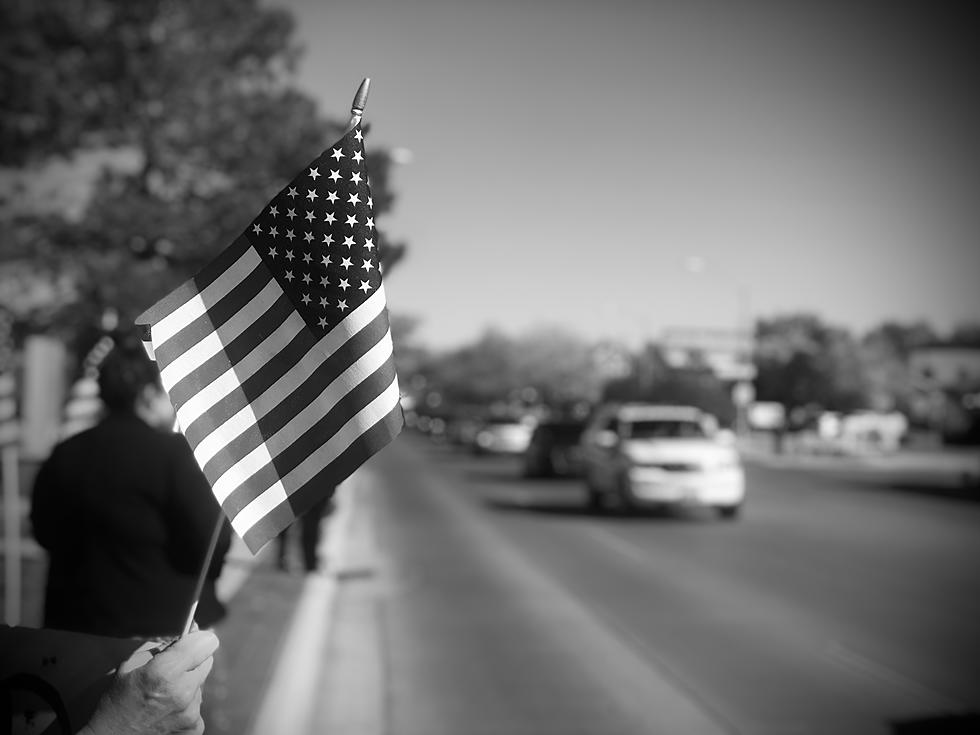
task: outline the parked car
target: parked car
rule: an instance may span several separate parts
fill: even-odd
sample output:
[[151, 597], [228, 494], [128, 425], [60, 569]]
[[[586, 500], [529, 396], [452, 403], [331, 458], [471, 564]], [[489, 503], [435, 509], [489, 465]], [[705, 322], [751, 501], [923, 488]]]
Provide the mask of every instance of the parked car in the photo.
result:
[[484, 420], [476, 432], [473, 444], [473, 451], [478, 454], [488, 453], [518, 455], [522, 454], [529, 444], [531, 435], [533, 429], [532, 424], [522, 419], [511, 417], [491, 417]]
[[730, 519], [738, 516], [745, 499], [744, 472], [734, 442], [720, 437], [714, 418], [694, 407], [629, 403], [604, 405], [597, 410], [581, 436], [583, 471], [590, 506], [602, 509], [610, 499], [627, 509], [649, 506], [682, 505], [699, 505], [714, 508], [721, 517]]
[[586, 424], [585, 420], [565, 420], [558, 419], [542, 421], [535, 427], [524, 455], [523, 473], [527, 477], [575, 476], [581, 472], [581, 452], [579, 441]]

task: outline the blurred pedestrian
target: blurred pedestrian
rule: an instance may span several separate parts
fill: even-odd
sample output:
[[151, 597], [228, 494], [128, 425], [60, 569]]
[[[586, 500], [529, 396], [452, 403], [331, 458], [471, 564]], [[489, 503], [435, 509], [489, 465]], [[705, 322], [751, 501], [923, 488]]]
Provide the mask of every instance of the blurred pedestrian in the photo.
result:
[[[41, 467], [34, 483], [31, 516], [35, 538], [50, 553], [43, 622], [45, 627], [118, 637], [153, 637], [180, 634], [190, 609], [197, 579], [220, 509], [184, 437], [173, 431], [174, 414], [154, 363], [147, 358], [138, 339], [120, 338], [100, 367], [97, 384], [108, 414], [97, 425], [58, 444]], [[214, 625], [225, 613], [214, 587], [230, 543], [230, 525], [224, 523], [195, 616], [202, 629]]]
[[333, 508], [332, 491], [328, 496], [314, 504], [311, 508], [289, 527], [282, 531], [277, 538], [277, 545], [278, 555], [277, 566], [282, 571], [290, 570], [289, 559], [290, 538], [294, 529], [298, 527], [300, 548], [304, 570], [308, 573], [315, 572], [320, 568], [320, 560], [317, 552], [322, 536], [322, 519], [331, 512]]

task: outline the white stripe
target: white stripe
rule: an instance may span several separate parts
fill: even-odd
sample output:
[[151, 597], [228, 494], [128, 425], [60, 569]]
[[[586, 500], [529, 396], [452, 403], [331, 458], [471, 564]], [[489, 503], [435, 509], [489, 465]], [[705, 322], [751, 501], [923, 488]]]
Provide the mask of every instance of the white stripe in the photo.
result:
[[[290, 395], [302, 385], [323, 361], [319, 359], [310, 359], [309, 353], [252, 402], [252, 423], [247, 422], [249, 416], [240, 411], [216, 428], [195, 447], [195, 455], [202, 467], [209, 460], [224, 446], [247, 429], [281, 403], [284, 396]], [[185, 404], [177, 413], [186, 427], [260, 367], [267, 362], [268, 355], [275, 352], [262, 349], [256, 360], [259, 347], [219, 380], [223, 382], [214, 390], [209, 386]], [[376, 318], [385, 305], [383, 295], [378, 300], [372, 296], [312, 348], [311, 353], [319, 352], [325, 355], [330, 355], [342, 346], [353, 335]], [[242, 370], [243, 363], [247, 363], [246, 369]], [[189, 410], [184, 410], [193, 402]]]
[[201, 292], [190, 299], [151, 327], [154, 348], [158, 348], [162, 344], [205, 313], [209, 307], [226, 295], [262, 261], [253, 247], [248, 247], [241, 257]]
[[212, 408], [216, 403], [242, 384], [268, 362], [270, 356], [277, 354], [285, 348], [306, 325], [299, 313], [292, 312], [282, 324], [251, 351], [246, 357], [191, 397], [178, 409], [177, 414], [184, 426], [189, 426], [195, 420]]
[[233, 528], [242, 536], [285, 500], [288, 494], [301, 487], [332, 462], [355, 441], [357, 437], [366, 432], [392, 411], [399, 401], [399, 391], [396, 379], [386, 390], [349, 420], [341, 430], [284, 478], [274, 484], [241, 510], [232, 521]]
[[178, 382], [205, 364], [208, 359], [224, 351], [225, 347], [244, 332], [249, 326], [253, 324], [258, 316], [265, 313], [283, 294], [282, 289], [273, 278], [246, 304], [242, 305], [231, 318], [215, 330], [210, 332], [194, 345], [189, 347], [161, 370], [161, 381], [168, 391]]
[[[317, 398], [312, 401], [277, 432], [223, 473], [213, 484], [212, 489], [219, 503], [223, 502], [234, 490], [271, 461], [271, 457], [277, 455], [307, 431], [333, 408], [338, 401], [392, 357], [392, 348], [389, 331], [382, 339], [328, 385], [324, 389]], [[279, 403], [285, 398], [285, 394], [279, 394], [275, 397]]]

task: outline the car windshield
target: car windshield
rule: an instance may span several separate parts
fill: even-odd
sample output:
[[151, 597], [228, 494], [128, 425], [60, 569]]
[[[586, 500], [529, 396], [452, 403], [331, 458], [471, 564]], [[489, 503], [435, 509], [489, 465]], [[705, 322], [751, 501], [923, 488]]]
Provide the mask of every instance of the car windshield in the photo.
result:
[[624, 424], [625, 436], [630, 439], [677, 438], [702, 438], [707, 436], [701, 424], [694, 421], [680, 420], [641, 420]]

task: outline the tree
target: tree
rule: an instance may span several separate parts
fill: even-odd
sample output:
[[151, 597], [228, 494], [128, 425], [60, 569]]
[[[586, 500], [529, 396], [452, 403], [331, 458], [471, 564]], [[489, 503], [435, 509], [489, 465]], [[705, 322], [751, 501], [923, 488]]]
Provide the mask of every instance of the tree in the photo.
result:
[[826, 325], [815, 315], [803, 313], [758, 320], [754, 360], [757, 368], [756, 389], [758, 400], [782, 402], [790, 415], [793, 409], [814, 405], [826, 410], [851, 411], [866, 405], [866, 387], [856, 340], [843, 329]]
[[869, 331], [861, 341], [860, 353], [867, 386], [869, 405], [880, 410], [899, 410], [908, 413], [914, 389], [912, 376], [909, 367], [909, 355], [914, 348], [936, 342], [936, 335], [930, 326], [923, 322], [904, 324], [890, 321], [885, 322]]
[[[6, 32], [3, 85], [5, 104], [0, 120], [4, 166], [8, 168], [6, 205], [0, 213], [3, 262], [0, 266], [0, 295], [27, 330], [55, 332], [71, 342], [111, 310], [125, 323], [193, 273], [237, 236], [265, 202], [318, 152], [342, 132], [343, 122], [322, 119], [313, 100], [292, 87], [292, 72], [301, 51], [293, 40], [293, 17], [286, 11], [261, 5], [257, 0], [78, 0], [41, 0], [3, 4], [0, 21]], [[392, 205], [386, 152], [370, 154], [368, 165], [378, 215]]]

